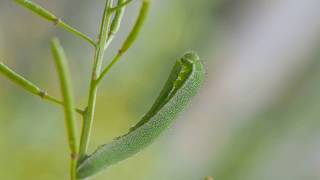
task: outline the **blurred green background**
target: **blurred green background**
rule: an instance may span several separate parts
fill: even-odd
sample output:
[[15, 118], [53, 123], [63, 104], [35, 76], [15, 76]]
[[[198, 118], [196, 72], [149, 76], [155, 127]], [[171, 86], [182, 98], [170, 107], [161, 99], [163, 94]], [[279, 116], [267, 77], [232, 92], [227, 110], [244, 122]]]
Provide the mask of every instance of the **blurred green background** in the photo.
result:
[[[137, 155], [109, 168], [92, 179], [137, 180], [203, 180], [205, 176], [213, 176], [217, 180], [268, 180], [272, 179], [291, 180], [320, 180], [320, 143], [319, 139], [320, 95], [320, 42], [319, 1], [315, 0], [261, 0], [257, 1], [249, 0], [153, 0], [151, 8], [151, 13], [136, 44], [112, 70], [100, 89], [90, 151], [124, 133], [145, 113], [153, 102], [166, 79], [176, 59], [186, 51], [191, 50], [197, 51], [207, 68], [207, 79], [204, 87], [188, 109], [158, 141]], [[0, 79], [0, 180], [32, 179], [33, 180], [68, 179], [68, 153], [62, 109], [46, 102], [25, 92], [1, 76]], [[93, 49], [86, 42], [51, 24], [10, 0], [1, 0], [0, 5], [0, 60], [55, 96], [60, 97], [58, 80], [49, 46], [50, 39], [55, 35], [60, 38], [69, 58], [76, 98], [78, 106], [84, 107], [86, 103], [93, 55]], [[34, 1], [51, 10], [68, 23], [92, 37], [96, 37], [105, 1], [68, 0], [42, 1]], [[120, 31], [106, 55], [104, 66], [112, 58], [128, 33], [133, 24], [139, 9], [140, 1], [135, 1], [128, 7]]]

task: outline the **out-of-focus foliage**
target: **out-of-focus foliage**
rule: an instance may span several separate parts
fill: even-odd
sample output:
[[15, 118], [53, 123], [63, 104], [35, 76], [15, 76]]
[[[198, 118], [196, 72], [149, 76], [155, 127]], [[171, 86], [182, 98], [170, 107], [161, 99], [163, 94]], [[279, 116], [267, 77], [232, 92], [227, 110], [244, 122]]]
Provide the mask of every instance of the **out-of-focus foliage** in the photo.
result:
[[[90, 151], [94, 150], [98, 146], [125, 132], [136, 123], [153, 102], [166, 79], [176, 58], [188, 50], [194, 50], [199, 53], [207, 67], [207, 84], [190, 108], [164, 136], [151, 146], [137, 155], [108, 169], [93, 179], [136, 180], [150, 179], [157, 180], [200, 180], [209, 175], [218, 180], [263, 179], [319, 179], [320, 150], [318, 127], [320, 95], [318, 41], [311, 34], [320, 28], [316, 25], [309, 27], [299, 26], [309, 32], [300, 36], [302, 46], [309, 49], [308, 54], [290, 64], [291, 55], [297, 51], [282, 51], [289, 33], [297, 29], [289, 29], [281, 37], [260, 37], [255, 31], [273, 31], [272, 27], [261, 29], [255, 28], [251, 20], [259, 17], [258, 10], [278, 10], [287, 1], [213, 0], [164, 0], [158, 1], [154, 0], [143, 32], [136, 44], [112, 70], [100, 89]], [[1, 76], [0, 79], [0, 179], [16, 179], [49, 180], [68, 178], [68, 151], [62, 109], [26, 93]], [[49, 47], [49, 39], [55, 35], [59, 36], [69, 58], [75, 92], [78, 106], [83, 107], [87, 100], [87, 92], [94, 50], [82, 40], [47, 22], [9, 0], [0, 2], [0, 60], [54, 95], [59, 96], [59, 85]], [[96, 37], [103, 8], [104, 1], [69, 0], [47, 1], [35, 1], [51, 10], [63, 19], [92, 37]], [[122, 27], [113, 44], [106, 54], [105, 66], [119, 47], [133, 25], [140, 4], [138, 1], [130, 5], [126, 13]], [[274, 42], [280, 52], [270, 54], [284, 54], [280, 62], [271, 59], [258, 65], [259, 59], [255, 59], [251, 62], [237, 61], [241, 55], [251, 57], [262, 52], [264, 42]], [[270, 82], [282, 82], [274, 84], [274, 92], [268, 90], [257, 93], [263, 85]], [[314, 12], [308, 9], [314, 1], [310, 0], [300, 8], [301, 12]], [[258, 94], [260, 104], [246, 98]], [[264, 77], [258, 84], [251, 83], [248, 79]], [[243, 86], [252, 87], [246, 93], [240, 91]], [[314, 13], [307, 17], [318, 19], [320, 13]], [[245, 55], [234, 52], [238, 49], [247, 50]], [[270, 22], [277, 22], [280, 18], [273, 18], [270, 12]], [[293, 23], [302, 23], [298, 15]], [[227, 42], [239, 42], [231, 48]], [[261, 19], [260, 24], [267, 23]], [[258, 42], [253, 40], [263, 38]]]

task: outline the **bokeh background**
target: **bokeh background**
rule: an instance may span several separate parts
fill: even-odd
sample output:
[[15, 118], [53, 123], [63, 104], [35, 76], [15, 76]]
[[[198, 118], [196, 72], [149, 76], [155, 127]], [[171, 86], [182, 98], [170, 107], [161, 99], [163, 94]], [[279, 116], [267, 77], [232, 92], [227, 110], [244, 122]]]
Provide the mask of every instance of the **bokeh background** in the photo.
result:
[[[207, 74], [205, 86], [189, 107], [163, 136], [151, 146], [133, 157], [109, 168], [92, 179], [135, 180], [203, 180], [205, 176], [213, 176], [217, 180], [268, 180], [272, 179], [291, 180], [320, 180], [320, 119], [320, 13], [319, 0], [153, 0], [150, 14], [140, 37], [135, 45], [113, 69], [100, 88], [93, 134], [90, 148], [91, 152], [98, 146], [125, 132], [136, 123], [153, 102], [166, 79], [176, 59], [186, 51], [193, 50], [198, 52], [206, 66]], [[0, 180], [57, 180], [68, 179], [68, 151], [61, 107], [53, 105], [25, 92], [5, 78], [0, 77]], [[61, 40], [66, 50], [71, 68], [74, 88], [78, 106], [84, 107], [86, 103], [93, 55], [93, 49], [84, 41], [55, 26], [16, 4], [13, 0], [0, 0], [0, 60], [54, 95], [60, 97], [58, 80], [49, 46], [49, 39], [57, 35]], [[68, 23], [94, 38], [96, 38], [105, 0], [58, 0], [50, 1], [36, 0], [34, 1], [51, 10]], [[105, 58], [104, 65], [108, 63], [128, 33], [133, 24], [141, 2], [137, 0], [128, 7], [121, 29]]]

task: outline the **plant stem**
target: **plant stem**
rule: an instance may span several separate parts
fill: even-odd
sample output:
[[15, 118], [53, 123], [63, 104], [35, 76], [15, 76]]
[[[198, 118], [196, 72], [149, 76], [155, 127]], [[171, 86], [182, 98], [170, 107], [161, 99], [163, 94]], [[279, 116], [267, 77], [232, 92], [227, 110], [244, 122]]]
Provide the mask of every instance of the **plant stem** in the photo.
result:
[[51, 43], [51, 47], [58, 73], [59, 74], [60, 84], [62, 95], [64, 102], [64, 106], [65, 122], [66, 126], [69, 145], [69, 147], [71, 155], [71, 163], [70, 172], [71, 180], [77, 180], [76, 173], [77, 164], [78, 156], [77, 135], [76, 130], [76, 122], [75, 117], [73, 93], [72, 89], [70, 73], [69, 74], [69, 69], [66, 57], [63, 49], [58, 40], [58, 39], [54, 38]]
[[80, 161], [86, 155], [88, 148], [90, 137], [93, 122], [95, 109], [97, 92], [98, 88], [96, 81], [99, 76], [101, 68], [101, 66], [104, 55], [105, 46], [107, 45], [108, 31], [108, 26], [109, 28], [112, 12], [108, 9], [111, 7], [113, 0], [107, 0], [106, 2], [104, 11], [101, 25], [100, 30], [99, 38], [97, 46], [95, 47], [94, 66], [93, 64], [92, 75], [90, 85], [89, 95], [88, 100], [88, 105], [86, 113], [87, 118], [83, 122], [83, 124], [80, 145], [80, 149], [79, 153]]
[[99, 84], [105, 76], [110, 70], [115, 63], [120, 59], [123, 54], [124, 53], [118, 53], [112, 60], [110, 64], [105, 68], [97, 80], [96, 83]]
[[88, 105], [86, 113], [86, 118], [83, 124], [81, 138], [79, 156], [80, 154], [80, 160], [84, 158], [86, 155], [88, 148], [90, 137], [94, 116], [97, 92], [99, 83], [108, 72], [111, 68], [122, 56], [131, 46], [136, 39], [141, 30], [141, 28], [146, 18], [149, 8], [149, 0], [143, 0], [143, 2], [140, 10], [139, 15], [133, 28], [118, 53], [109, 65], [104, 70], [100, 75], [101, 66], [104, 54], [105, 48], [109, 45], [111, 38], [109, 40], [108, 26], [109, 28], [112, 12], [111, 6], [113, 0], [107, 0], [103, 16], [102, 24], [101, 24], [99, 40], [97, 45], [95, 48], [95, 54], [94, 63], [89, 93]]
[[73, 34], [78, 36], [85, 40], [95, 47], [96, 46], [96, 42], [89, 37], [83, 33], [74, 28], [67, 24], [63, 21], [58, 19], [57, 21], [57, 25], [60, 26], [70, 32], [73, 33]]
[[[42, 97], [44, 99], [59, 105], [64, 105], [64, 103], [60, 100], [59, 100], [54, 97], [47, 94], [46, 95]], [[83, 112], [85, 111], [79, 108], [75, 108], [75, 111], [81, 115], [84, 115], [85, 112]]]
[[[4, 64], [5, 63], [0, 62], [0, 73], [2, 74], [10, 80], [32, 94], [36, 95], [45, 100], [47, 100], [56, 104], [63, 105], [64, 103], [56, 98], [50, 95], [44, 90], [39, 87], [33, 83]], [[76, 108], [76, 110], [80, 115], [84, 114], [83, 110]]]
[[90, 43], [91, 45], [95, 46], [96, 44], [92, 39], [83, 33], [64, 22], [60, 19], [54, 14], [48, 10], [37, 4], [31, 1], [27, 0], [16, 0], [16, 2], [23, 6], [27, 8], [41, 17], [47, 20], [52, 22], [57, 25], [63, 28], [77, 36], [78, 36], [83, 39]]

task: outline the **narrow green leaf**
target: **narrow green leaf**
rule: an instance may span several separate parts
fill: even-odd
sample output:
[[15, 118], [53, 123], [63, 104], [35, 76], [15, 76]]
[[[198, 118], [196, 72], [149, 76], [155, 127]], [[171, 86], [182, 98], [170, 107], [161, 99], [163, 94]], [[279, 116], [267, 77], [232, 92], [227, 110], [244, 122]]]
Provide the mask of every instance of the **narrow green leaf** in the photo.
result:
[[58, 39], [54, 38], [51, 43], [52, 54], [53, 54], [57, 70], [59, 75], [61, 91], [63, 96], [64, 106], [65, 122], [68, 136], [69, 146], [71, 153], [71, 179], [76, 180], [76, 167], [78, 152], [77, 142], [76, 129], [76, 125], [74, 105], [72, 89], [71, 80], [68, 66], [65, 54], [63, 49], [58, 40]]
[[151, 108], [139, 122], [126, 134], [117, 138], [111, 142], [100, 147], [92, 154], [80, 162], [77, 171], [78, 178], [82, 179], [93, 175], [105, 168], [109, 166], [132, 156], [150, 144], [170, 125], [180, 112], [184, 110], [193, 97], [198, 91], [202, 84], [204, 77], [204, 68], [198, 57], [195, 53], [187, 53], [180, 59], [176, 63], [162, 91]]

